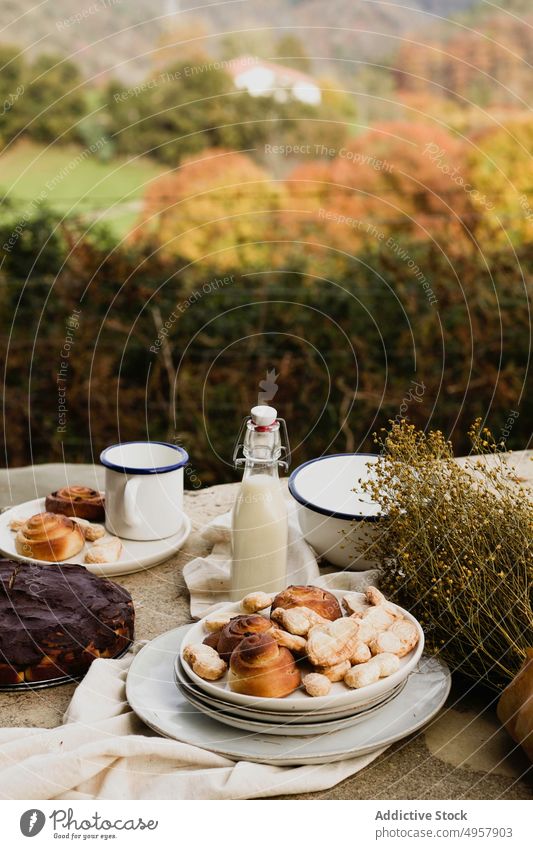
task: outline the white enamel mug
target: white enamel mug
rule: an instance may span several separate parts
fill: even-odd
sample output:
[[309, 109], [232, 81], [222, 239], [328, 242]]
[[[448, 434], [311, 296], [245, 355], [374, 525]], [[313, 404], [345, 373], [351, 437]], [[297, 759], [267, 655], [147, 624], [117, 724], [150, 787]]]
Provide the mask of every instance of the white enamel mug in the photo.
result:
[[105, 467], [105, 489], [106, 529], [118, 536], [131, 540], [146, 541], [168, 538], [179, 531], [183, 521], [183, 470], [189, 459], [187, 452], [182, 448], [170, 443], [146, 441], [134, 441], [112, 445], [101, 451], [100, 460]]

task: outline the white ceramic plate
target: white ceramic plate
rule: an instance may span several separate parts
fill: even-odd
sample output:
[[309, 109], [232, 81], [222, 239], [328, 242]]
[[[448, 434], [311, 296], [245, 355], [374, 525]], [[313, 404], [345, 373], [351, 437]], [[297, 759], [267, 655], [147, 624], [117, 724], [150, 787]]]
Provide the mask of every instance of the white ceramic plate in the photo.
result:
[[[185, 645], [201, 643], [207, 634], [202, 620], [192, 625], [186, 641], [180, 651], [181, 662], [188, 676], [203, 691], [225, 702], [242, 706], [252, 706], [256, 709], [268, 710], [277, 713], [289, 711], [304, 712], [332, 708], [350, 707], [354, 708], [386, 695], [405, 679], [415, 667], [423, 651], [424, 643], [424, 635], [421, 627], [416, 619], [401, 607], [397, 606], [399, 611], [410, 621], [414, 623], [419, 633], [419, 641], [414, 650], [400, 660], [400, 668], [396, 673], [375, 683], [359, 689], [350, 689], [342, 682], [334, 683], [328, 696], [311, 698], [302, 688], [283, 698], [263, 698], [253, 697], [233, 692], [228, 688], [227, 673], [221, 680], [212, 682], [204, 680], [194, 673], [189, 664], [184, 660], [183, 651]], [[217, 608], [217, 615], [229, 613], [242, 614], [240, 602], [236, 602]], [[340, 602], [346, 591], [332, 590]], [[267, 616], [269, 611], [263, 611]]]
[[[280, 736], [305, 736], [329, 733], [361, 723], [398, 695], [405, 685], [405, 682], [382, 702], [356, 714], [342, 718], [311, 722], [298, 722], [294, 721], [292, 714], [286, 714], [284, 719], [279, 717], [276, 722], [262, 719], [258, 721], [240, 716], [211, 705], [206, 700], [194, 697], [190, 692], [180, 685], [178, 687], [180, 691], [191, 704], [203, 713], [221, 723], [239, 729], [264, 734]], [[316, 718], [312, 714], [309, 719]]]
[[201, 701], [212, 708], [230, 713], [235, 716], [262, 722], [299, 724], [312, 722], [326, 722], [356, 716], [384, 703], [396, 695], [406, 682], [401, 683], [388, 694], [356, 708], [350, 707], [345, 707], [334, 710], [332, 709], [301, 712], [273, 712], [261, 710], [256, 710], [252, 707], [229, 704], [213, 697], [198, 688], [188, 679], [182, 666], [178, 655], [175, 662], [175, 673], [177, 684], [185, 695], [190, 694], [193, 699]]
[[221, 754], [233, 760], [243, 760], [278, 765], [320, 764], [347, 759], [375, 751], [409, 735], [428, 723], [444, 704], [450, 688], [450, 676], [448, 668], [435, 658], [423, 659], [415, 673], [410, 675], [402, 693], [365, 722], [353, 727], [331, 733], [303, 738], [279, 737], [234, 730], [202, 714], [186, 701], [176, 688], [174, 677], [174, 657], [189, 626], [183, 626], [160, 636], [144, 647], [133, 660], [126, 683], [126, 694], [130, 706], [147, 725], [164, 736]]
[[[84, 565], [91, 572], [100, 576], [115, 577], [147, 569], [166, 560], [183, 546], [191, 532], [191, 521], [184, 512], [182, 529], [176, 534], [166, 539], [153, 541], [134, 541], [122, 539], [123, 549], [119, 561], [107, 564], [85, 564], [84, 559], [87, 551], [94, 543], [87, 543], [77, 555], [59, 563], [71, 563]], [[25, 502], [11, 508], [0, 515], [0, 552], [9, 557], [22, 562], [34, 562], [50, 566], [49, 562], [21, 556], [15, 549], [15, 534], [9, 527], [9, 522], [15, 519], [28, 518], [35, 514], [45, 511], [45, 498]]]

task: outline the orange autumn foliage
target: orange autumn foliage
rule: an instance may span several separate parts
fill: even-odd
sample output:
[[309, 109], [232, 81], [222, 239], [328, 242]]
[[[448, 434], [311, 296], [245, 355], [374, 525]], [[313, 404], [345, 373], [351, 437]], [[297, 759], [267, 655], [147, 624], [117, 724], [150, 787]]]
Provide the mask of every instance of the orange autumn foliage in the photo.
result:
[[272, 180], [266, 172], [245, 154], [218, 149], [207, 149], [198, 156], [189, 157], [176, 169], [153, 181], [145, 195], [141, 219], [132, 234], [132, 239], [137, 243], [156, 237], [163, 257], [178, 256], [190, 262], [211, 257], [221, 270], [242, 265], [254, 266], [269, 260], [268, 235], [272, 227], [272, 215], [283, 206], [284, 187]]
[[401, 235], [423, 241], [434, 239], [443, 244], [469, 241], [469, 229], [475, 225], [474, 207], [465, 186], [468, 176], [464, 169], [464, 144], [455, 137], [432, 126], [390, 122], [378, 126], [360, 136], [338, 152], [334, 159], [298, 166], [287, 180], [291, 209], [296, 209], [292, 219], [304, 234], [315, 233], [316, 241], [353, 253], [363, 245], [390, 234]]

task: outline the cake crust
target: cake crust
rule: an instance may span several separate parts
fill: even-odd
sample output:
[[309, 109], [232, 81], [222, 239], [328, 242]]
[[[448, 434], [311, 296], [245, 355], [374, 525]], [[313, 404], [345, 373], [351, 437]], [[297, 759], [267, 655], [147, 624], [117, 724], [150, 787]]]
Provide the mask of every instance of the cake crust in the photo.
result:
[[113, 657], [126, 649], [133, 639], [134, 627], [134, 611], [131, 596], [124, 588], [109, 580], [90, 573], [85, 567], [75, 564], [47, 565], [0, 559], [0, 686], [45, 681], [67, 676], [78, 677], [85, 673], [94, 659], [101, 657]]

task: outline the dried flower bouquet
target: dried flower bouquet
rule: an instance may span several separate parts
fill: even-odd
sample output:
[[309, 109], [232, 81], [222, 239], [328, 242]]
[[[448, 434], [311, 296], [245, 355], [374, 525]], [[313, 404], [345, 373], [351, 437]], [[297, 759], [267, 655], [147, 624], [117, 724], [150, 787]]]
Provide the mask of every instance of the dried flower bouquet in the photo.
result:
[[412, 611], [425, 629], [428, 649], [442, 656], [452, 669], [496, 689], [502, 689], [517, 672], [533, 642], [533, 505], [531, 497], [502, 452], [503, 444], [496, 444], [489, 431], [475, 422], [469, 434], [474, 455], [491, 455], [481, 458], [474, 456], [461, 465], [454, 459], [452, 447], [439, 430], [425, 434], [403, 420], [377, 438], [383, 458], [377, 466], [375, 479], [363, 485], [381, 505], [384, 517], [377, 537], [371, 540], [366, 554], [377, 558], [382, 570], [381, 587], [390, 598]]

